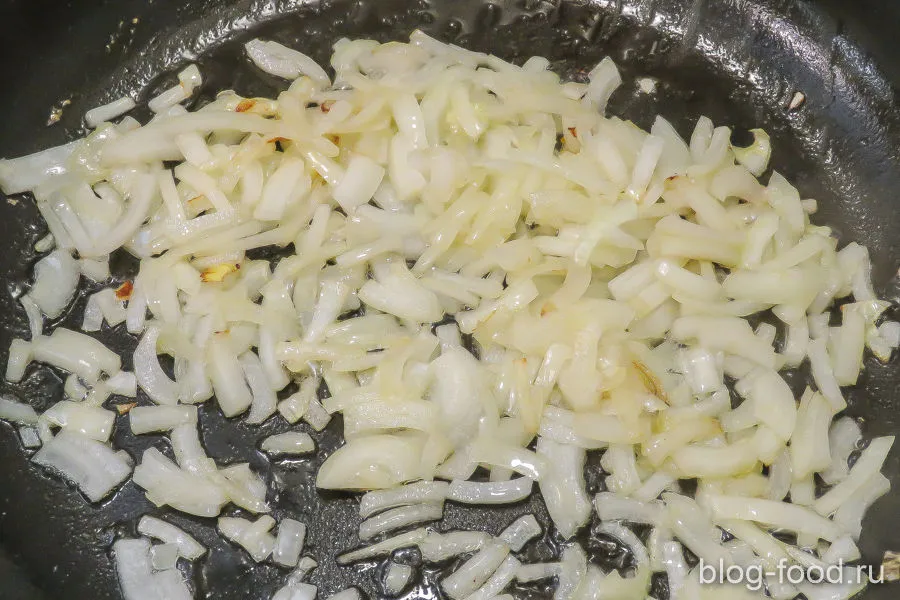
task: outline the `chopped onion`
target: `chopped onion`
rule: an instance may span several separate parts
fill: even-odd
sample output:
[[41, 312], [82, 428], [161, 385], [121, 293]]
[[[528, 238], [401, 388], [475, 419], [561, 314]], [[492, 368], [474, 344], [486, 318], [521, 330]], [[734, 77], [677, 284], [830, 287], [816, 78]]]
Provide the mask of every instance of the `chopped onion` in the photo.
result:
[[649, 568], [649, 556], [646, 548], [637, 536], [632, 532], [620, 524], [612, 523], [603, 523], [597, 530], [598, 533], [614, 538], [625, 546], [630, 552], [635, 563], [635, 567], [639, 573], [644, 570]]
[[809, 534], [828, 541], [833, 541], [841, 537], [840, 528], [831, 521], [806, 508], [782, 502], [761, 499], [720, 496], [711, 496], [708, 501], [716, 520], [729, 519], [738, 519], [754, 521], [800, 533]]
[[223, 491], [234, 504], [253, 513], [259, 513], [268, 512], [270, 509], [265, 500], [266, 492], [266, 486], [263, 480], [250, 469], [248, 463], [237, 463], [224, 468], [216, 472], [207, 473], [206, 477], [213, 482]]
[[408, 565], [398, 563], [390, 561], [385, 569], [384, 584], [384, 588], [386, 593], [391, 596], [399, 595], [407, 586], [411, 580], [413, 575], [413, 568]]
[[516, 580], [521, 583], [528, 583], [558, 576], [562, 572], [562, 567], [560, 563], [534, 563], [530, 564], [520, 564], [516, 572]]
[[379, 512], [401, 506], [425, 503], [439, 503], [448, 498], [451, 500], [447, 482], [423, 481], [385, 490], [372, 491], [363, 495], [360, 502], [360, 516], [365, 519]]
[[840, 562], [847, 563], [859, 560], [861, 556], [860, 552], [852, 537], [848, 535], [834, 541], [821, 556], [822, 560], [829, 565], [837, 564]]
[[296, 585], [303, 581], [307, 577], [310, 572], [318, 566], [317, 562], [309, 557], [307, 556], [300, 559], [296, 568], [292, 572], [288, 580], [288, 585]]
[[294, 583], [289, 583], [276, 591], [271, 600], [315, 600], [317, 593], [317, 587], [300, 582]]
[[504, 543], [496, 541], [490, 541], [482, 549], [463, 564], [455, 571], [440, 582], [441, 587], [447, 595], [455, 600], [468, 597], [488, 581], [492, 574], [503, 564], [509, 553], [509, 547]]
[[122, 302], [116, 298], [115, 293], [112, 289], [105, 289], [89, 296], [85, 311], [82, 331], [99, 331], [104, 319], [110, 327], [116, 326], [126, 320], [127, 312]]
[[14, 423], [18, 423], [26, 425], [36, 425], [38, 422], [38, 415], [32, 406], [6, 397], [0, 397], [0, 419]]
[[166, 405], [173, 405], [178, 402], [179, 390], [177, 383], [169, 378], [162, 369], [157, 356], [157, 346], [160, 333], [159, 326], [150, 326], [146, 330], [135, 351], [133, 358], [136, 379], [138, 384], [155, 403]]
[[351, 587], [336, 593], [329, 596], [327, 600], [361, 600], [361, 596], [359, 591], [355, 588]]
[[886, 459], [895, 439], [892, 435], [873, 439], [869, 445], [862, 453], [850, 471], [849, 476], [815, 501], [814, 507], [815, 511], [822, 515], [831, 515], [856, 491], [865, 485], [874, 476], [879, 473]]
[[851, 454], [857, 450], [862, 439], [862, 434], [859, 424], [850, 417], [843, 417], [834, 421], [829, 430], [828, 441], [831, 457], [831, 462], [827, 469], [823, 470], [820, 475], [826, 484], [833, 485], [845, 479], [850, 470], [848, 461]]
[[560, 570], [557, 580], [557, 586], [554, 596], [554, 600], [564, 600], [573, 598], [584, 580], [587, 569], [587, 558], [584, 550], [580, 545], [574, 544], [565, 547], [561, 553]]
[[626, 521], [639, 524], [656, 525], [662, 521], [664, 514], [664, 508], [661, 504], [654, 502], [648, 503], [622, 497], [618, 494], [610, 492], [600, 492], [594, 498], [594, 506], [601, 521]]
[[261, 424], [277, 411], [277, 399], [275, 391], [271, 386], [263, 366], [259, 358], [255, 353], [249, 351], [239, 355], [238, 360], [243, 370], [244, 377], [250, 390], [252, 398], [249, 414], [246, 418], [247, 422], [253, 424]]
[[285, 433], [273, 435], [266, 438], [262, 441], [261, 448], [265, 453], [276, 455], [293, 455], [309, 453], [315, 451], [315, 443], [308, 434], [300, 432], [287, 432]]
[[34, 268], [35, 281], [30, 290], [28, 295], [31, 300], [35, 302], [44, 314], [51, 318], [57, 318], [69, 304], [74, 295], [80, 276], [78, 264], [68, 251], [57, 249], [37, 262]]
[[522, 501], [530, 495], [533, 487], [533, 479], [522, 477], [505, 481], [478, 482], [455, 480], [451, 481], [447, 493], [447, 499], [457, 502], [472, 504], [508, 504]]
[[202, 77], [196, 65], [190, 65], [178, 74], [179, 84], [162, 92], [153, 98], [147, 103], [150, 110], [156, 113], [161, 113], [171, 108], [184, 100], [188, 99], [192, 95], [194, 90], [202, 84]]
[[141, 463], [135, 468], [133, 479], [136, 484], [146, 490], [148, 499], [158, 506], [169, 505], [177, 510], [193, 515], [210, 517], [218, 515], [221, 509], [227, 502], [228, 498], [219, 487], [204, 477], [198, 476], [180, 468], [154, 448], [149, 448], [144, 453]]
[[792, 473], [794, 481], [825, 469], [831, 464], [831, 458], [829, 444], [829, 427], [832, 417], [832, 407], [822, 395], [808, 390], [801, 400], [797, 421], [797, 427], [793, 434], [790, 447], [792, 462]]
[[274, 548], [272, 552], [272, 559], [277, 564], [288, 567], [294, 567], [298, 564], [303, 547], [306, 534], [306, 525], [292, 519], [283, 519], [279, 524]]
[[227, 517], [220, 517], [218, 521], [218, 528], [226, 538], [244, 548], [255, 562], [259, 563], [266, 559], [274, 550], [276, 542], [276, 538], [267, 532], [275, 525], [275, 520], [267, 515], [263, 515], [253, 522], [241, 518]]
[[227, 340], [218, 335], [214, 335], [208, 342], [209, 362], [209, 373], [218, 403], [224, 414], [230, 418], [246, 411], [251, 406], [253, 399], [252, 393], [244, 380], [244, 372], [239, 362], [237, 354], [230, 348]]
[[826, 348], [824, 339], [813, 339], [809, 342], [807, 351], [814, 380], [819, 391], [827, 398], [835, 413], [844, 409], [846, 404], [834, 374]]
[[753, 175], [758, 177], [762, 175], [768, 164], [771, 153], [771, 145], [769, 136], [763, 129], [751, 129], [750, 132], [754, 137], [754, 142], [748, 147], [732, 147], [737, 161], [746, 167]]
[[154, 406], [142, 407], [138, 406], [131, 409], [128, 414], [132, 433], [137, 434], [171, 430], [183, 425], [196, 425], [198, 418], [196, 406]]
[[34, 341], [30, 348], [33, 360], [49, 364], [70, 372], [87, 381], [97, 381], [102, 373], [113, 375], [120, 371], [121, 358], [98, 341], [83, 334], [64, 328], [58, 328], [49, 336], [44, 336]]
[[316, 483], [320, 489], [384, 489], [416, 478], [420, 467], [418, 458], [420, 450], [419, 445], [415, 440], [392, 435], [375, 435], [352, 440], [329, 457], [319, 470]]
[[85, 113], [85, 122], [89, 128], [95, 128], [103, 122], [108, 122], [128, 112], [134, 108], [136, 104], [130, 97], [122, 97], [107, 104], [95, 107], [89, 110]]
[[694, 500], [678, 494], [667, 493], [662, 496], [667, 505], [668, 519], [671, 524], [672, 533], [678, 538], [685, 547], [709, 564], [719, 564], [721, 560], [726, 566], [734, 563], [729, 551], [721, 543], [721, 534], [713, 525], [707, 513]]
[[[34, 340], [43, 335], [44, 317], [40, 308], [30, 297], [27, 293], [20, 298], [20, 302], [25, 310], [29, 325], [29, 329], [31, 334], [31, 339]], [[86, 317], [87, 319], [87, 310]]]
[[546, 458], [529, 450], [509, 444], [505, 444], [492, 440], [481, 438], [473, 446], [470, 451], [470, 459], [476, 462], [510, 469], [534, 480], [540, 481], [542, 476], [550, 472], [549, 464]]
[[267, 73], [288, 79], [295, 79], [302, 75], [306, 75], [315, 81], [318, 85], [326, 86], [330, 84], [330, 79], [323, 69], [314, 61], [306, 55], [275, 42], [269, 41], [253, 40], [245, 44], [245, 49], [253, 62], [261, 69]]
[[518, 569], [521, 564], [515, 557], [508, 556], [504, 560], [482, 586], [472, 593], [465, 597], [469, 600], [488, 600], [496, 598], [514, 579]]
[[155, 570], [160, 571], [172, 569], [176, 568], [178, 556], [178, 547], [173, 544], [161, 544], [150, 547], [150, 554], [151, 564]]
[[542, 529], [533, 514], [528, 514], [519, 518], [504, 529], [498, 537], [509, 546], [512, 551], [518, 552], [531, 540], [541, 535]]
[[40, 416], [39, 423], [48, 423], [62, 428], [66, 430], [76, 432], [91, 439], [103, 442], [108, 441], [112, 431], [116, 413], [98, 407], [64, 400], [57, 403], [51, 407]]
[[67, 171], [66, 162], [69, 157], [74, 151], [81, 140], [77, 140], [64, 145], [52, 148], [23, 157], [10, 160], [0, 160], [0, 187], [6, 195], [17, 194], [32, 190], [54, 178], [65, 175]]
[[67, 479], [74, 483], [91, 502], [96, 502], [107, 496], [128, 477], [132, 470], [131, 461], [120, 453], [116, 452], [104, 444], [72, 431], [64, 430], [50, 440], [45, 442], [43, 446], [32, 459], [36, 463], [59, 472]]
[[685, 560], [682, 546], [676, 542], [668, 542], [663, 545], [663, 554], [662, 559], [668, 579], [668, 584], [670, 596], [673, 600], [678, 600], [683, 597], [683, 591], [688, 574], [688, 567]]
[[103, 236], [102, 240], [96, 240], [90, 248], [81, 250], [82, 257], [93, 258], [109, 254], [124, 244], [132, 238], [146, 218], [155, 195], [156, 186], [151, 175], [138, 175], [128, 191], [129, 202], [119, 221]]
[[216, 471], [216, 463], [206, 455], [199, 438], [197, 424], [185, 424], [174, 427], [169, 436], [177, 464], [183, 469], [193, 474], [211, 473]]
[[344, 565], [383, 555], [388, 555], [395, 550], [417, 545], [425, 539], [427, 534], [426, 529], [417, 529], [388, 538], [378, 543], [369, 545], [359, 550], [342, 554], [337, 559], [338, 563]]
[[359, 533], [360, 540], [368, 540], [383, 533], [415, 524], [442, 519], [443, 513], [443, 503], [426, 503], [395, 508], [369, 518], [361, 523]]
[[150, 542], [144, 539], [119, 539], [113, 545], [113, 555], [119, 582], [124, 597], [128, 600], [154, 600], [159, 597], [157, 587], [153, 576], [149, 553], [150, 549]]
[[168, 545], [174, 545], [177, 549], [178, 555], [188, 560], [194, 560], [205, 554], [206, 548], [194, 538], [179, 528], [161, 519], [147, 515], [144, 515], [138, 523], [138, 533], [158, 540]]
[[722, 369], [721, 358], [701, 348], [695, 347], [681, 351], [679, 358], [688, 384], [696, 395], [714, 392], [724, 385], [723, 378], [724, 374]]
[[374, 195], [381, 183], [385, 173], [385, 169], [369, 158], [363, 155], [356, 155], [350, 160], [345, 173], [333, 192], [334, 198], [347, 214], [354, 212], [356, 208], [369, 202]]
[[540, 437], [537, 446], [538, 455], [555, 467], [540, 480], [540, 490], [554, 524], [561, 535], [566, 538], [572, 537], [588, 520], [591, 512], [591, 504], [586, 492], [583, 472], [585, 459], [585, 450], [578, 447], [560, 444]]
[[438, 322], [444, 314], [436, 295], [422, 286], [403, 265], [391, 264], [383, 276], [367, 281], [359, 290], [359, 299], [367, 305], [384, 312], [417, 322]]

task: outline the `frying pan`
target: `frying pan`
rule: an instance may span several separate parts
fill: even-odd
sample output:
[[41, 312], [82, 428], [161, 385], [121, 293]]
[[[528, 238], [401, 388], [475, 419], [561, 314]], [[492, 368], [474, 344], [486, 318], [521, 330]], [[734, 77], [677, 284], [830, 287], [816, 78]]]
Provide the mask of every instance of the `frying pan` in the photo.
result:
[[[241, 43], [256, 35], [276, 39], [327, 63], [332, 43], [343, 36], [403, 40], [417, 26], [444, 40], [520, 62], [532, 55], [545, 55], [560, 74], [577, 79], [607, 54], [622, 67], [626, 83], [612, 98], [611, 111], [648, 128], [655, 114], [664, 114], [685, 137], [702, 114], [746, 137], [748, 128], [762, 126], [772, 135], [775, 167], [798, 185], [803, 196], [819, 199], [818, 222], [832, 225], [843, 243], [856, 240], [871, 248], [876, 288], [882, 297], [897, 299], [900, 256], [900, 210], [894, 199], [900, 187], [900, 40], [900, 4], [891, 0], [819, 1], [799, 0], [512, 0], [331, 0], [68, 0], [1, 0], [0, 5], [0, 116], [0, 156], [20, 156], [83, 134], [81, 116], [90, 107], [130, 93], [144, 100], [170, 84], [179, 67], [197, 61], [206, 77], [201, 102], [220, 89], [233, 88], [245, 95], [275, 94], [285, 83], [261, 76], [241, 55]], [[211, 547], [211, 554], [186, 571], [199, 597], [268, 599], [285, 574], [271, 565], [257, 566], [214, 533], [213, 523], [155, 509], [130, 482], [102, 505], [91, 506], [73, 489], [31, 466], [12, 427], [0, 423], [0, 599], [118, 599], [120, 595], [108, 551], [116, 536], [133, 533], [138, 516], [148, 513], [167, 516]], [[247, 461], [265, 476], [276, 518], [290, 515], [309, 524], [309, 551], [319, 563], [310, 580], [325, 594], [356, 584], [372, 598], [383, 597], [378, 563], [339, 568], [334, 555], [356, 545], [357, 505], [350, 495], [317, 493], [313, 481], [318, 464], [340, 444], [339, 421], [315, 436], [320, 449], [315, 459], [270, 463], [255, 448], [260, 438], [287, 428], [276, 420], [257, 429], [226, 420], [210, 404], [201, 410], [202, 436], [210, 454], [222, 462]], [[10, 339], [26, 335], [28, 322], [13, 296], [24, 287], [36, 256], [31, 247], [46, 232], [31, 201], [0, 196], [0, 363], [5, 364]], [[898, 433], [900, 369], [868, 359], [859, 384], [848, 390], [848, 413], [863, 420], [867, 435]], [[900, 458], [894, 453], [884, 468], [895, 489], [868, 513], [861, 541], [865, 561], [878, 564], [885, 549], [900, 549]], [[536, 496], [528, 502], [491, 511], [449, 506], [442, 528], [478, 528], [496, 534], [516, 517], [531, 511], [547, 524], [543, 502]], [[45, 408], [62, 397], [62, 374], [38, 367], [20, 385], [0, 384], [0, 390]], [[627, 555], [588, 528], [580, 535], [593, 561], [614, 567], [627, 565]], [[166, 447], [161, 436], [126, 437], [127, 423], [118, 422], [114, 443], [136, 457], [148, 446]], [[405, 598], [440, 598], [438, 570], [425, 569]], [[529, 560], [551, 560], [562, 542], [550, 531], [526, 553]], [[118, 328], [104, 334], [104, 342], [124, 352], [136, 342]], [[596, 456], [585, 469], [590, 493], [602, 488]], [[126, 279], [136, 264], [126, 256], [114, 256], [115, 277]], [[871, 600], [897, 598], [897, 588], [880, 585], [863, 596]], [[516, 589], [517, 598], [547, 598], [551, 587]], [[633, 80], [649, 76], [659, 82], [652, 94], [640, 93]], [[59, 322], [77, 327], [85, 296]], [[654, 581], [654, 596], [666, 597], [664, 577]], [[400, 552], [396, 559], [418, 565], [416, 552]], [[806, 95], [801, 107], [787, 109], [797, 91]]]

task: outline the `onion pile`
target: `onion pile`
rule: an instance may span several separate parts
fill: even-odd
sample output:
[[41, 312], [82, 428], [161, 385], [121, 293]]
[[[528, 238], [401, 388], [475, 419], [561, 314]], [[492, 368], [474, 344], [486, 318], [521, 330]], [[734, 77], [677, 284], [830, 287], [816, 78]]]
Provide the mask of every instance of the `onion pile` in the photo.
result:
[[[340, 412], [346, 444], [327, 458], [316, 476], [319, 488], [363, 491], [359, 540], [372, 543], [339, 558], [345, 564], [417, 545], [427, 563], [467, 557], [440, 585], [453, 600], [498, 598], [510, 583], [557, 578], [556, 599], [646, 598], [653, 572], [668, 575], [672, 599], [731, 592], [701, 589], [683, 551], [714, 564], [828, 563], [857, 559], [862, 514], [890, 486], [880, 471], [894, 438], [873, 439], [850, 468], [848, 460], [862, 438], [858, 425], [845, 416], [841, 387], [857, 383], [866, 347], [885, 362], [900, 343], [900, 325], [881, 319], [887, 306], [872, 290], [868, 249], [853, 242], [839, 249], [831, 229], [810, 223], [817, 206], [775, 171], [767, 179], [770, 139], [760, 130], [750, 148], [733, 147], [729, 130], [701, 117], [687, 142], [660, 116], [648, 132], [604, 112], [622, 78], [607, 58], [581, 82], [562, 82], [539, 56], [519, 65], [436, 41], [417, 30], [406, 43], [340, 40], [331, 59], [334, 78], [308, 57], [274, 42], [252, 40], [245, 51], [258, 68], [291, 82], [277, 98], [245, 98], [228, 90], [191, 113], [181, 105], [203, 82], [195, 65], [181, 72], [178, 84], [151, 100], [152, 120], [108, 122], [135, 106], [126, 98], [89, 112], [87, 138], [30, 156], [0, 162], [0, 187], [9, 194], [31, 191], [50, 230], [30, 291], [21, 297], [33, 334], [11, 346], [6, 379], [20, 382], [33, 360], [70, 372], [65, 398], [42, 415], [10, 399], [0, 399], [0, 417], [19, 424], [37, 463], [62, 474], [94, 502], [111, 494], [132, 471], [132, 459], [110, 445], [113, 412], [104, 406], [111, 394], [135, 397], [138, 386], [154, 405], [129, 408], [132, 433], [167, 432], [174, 460], [153, 447], [137, 458], [133, 478], [155, 505], [214, 518], [230, 503], [257, 517], [219, 517], [218, 530], [255, 559], [295, 569], [275, 599], [315, 598], [316, 588], [302, 581], [315, 563], [302, 555], [305, 524], [270, 518], [263, 480], [246, 463], [220, 467], [199, 443], [196, 404], [214, 399], [224, 414], [256, 425], [276, 417], [320, 431]], [[531, 514], [512, 523], [496, 538], [481, 532], [438, 533], [418, 526], [441, 519], [445, 502], [496, 504], [520, 502], [539, 488], [558, 535], [569, 540], [598, 512], [601, 534], [629, 548], [634, 569], [604, 574], [573, 541], [555, 563], [523, 564], [514, 555], [542, 531]], [[174, 561], [199, 558], [204, 548], [167, 523], [145, 517], [138, 531], [163, 543], [120, 539], [113, 551], [127, 598], [190, 597]], [[80, 276], [106, 281], [111, 253], [122, 248], [141, 260], [135, 281], [91, 295], [84, 318], [85, 333], [122, 323], [139, 338], [131, 374], [121, 371], [121, 358], [88, 334], [60, 328], [45, 336], [42, 317], [55, 318], [69, 306]], [[313, 453], [316, 442], [305, 432], [266, 438], [261, 449], [274, 455]], [[600, 451], [606, 491], [590, 498], [584, 480], [586, 454]], [[410, 566], [391, 562], [385, 572], [385, 588], [399, 595], [414, 577]], [[798, 398], [780, 373], [808, 361], [813, 381]], [[780, 599], [811, 592], [770, 581], [769, 592]], [[278, 260], [253, 260], [249, 251], [280, 247]], [[642, 542], [625, 524], [650, 525], [649, 543]], [[697, 479], [696, 494], [684, 494], [679, 480]], [[848, 598], [860, 589], [843, 587], [826, 597]], [[172, 374], [158, 360], [163, 353], [175, 360]], [[839, 325], [830, 312], [840, 299]], [[352, 589], [333, 597], [359, 597]]]

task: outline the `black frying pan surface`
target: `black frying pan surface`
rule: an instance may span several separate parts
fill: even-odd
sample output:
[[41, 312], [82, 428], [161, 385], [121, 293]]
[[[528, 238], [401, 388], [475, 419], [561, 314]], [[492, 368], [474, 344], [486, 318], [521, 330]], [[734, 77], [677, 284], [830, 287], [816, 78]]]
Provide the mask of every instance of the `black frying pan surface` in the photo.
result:
[[[241, 44], [255, 35], [274, 38], [327, 63], [332, 43], [341, 37], [373, 37], [381, 41], [404, 39], [417, 26], [444, 40], [520, 62], [533, 55], [547, 56], [557, 71], [576, 80], [605, 55], [612, 56], [624, 71], [626, 84], [613, 97], [611, 111], [647, 128], [659, 112], [687, 137], [700, 114], [735, 128], [736, 136], [761, 125], [772, 134], [775, 167], [798, 185], [803, 196], [820, 200], [819, 223], [833, 225], [843, 242], [860, 241], [872, 249], [876, 289], [890, 300], [898, 297], [897, 268], [900, 264], [900, 208], [894, 199], [900, 188], [900, 103], [896, 86], [900, 80], [900, 6], [893, 1], [857, 0], [853, 3], [788, 0], [597, 0], [592, 2], [447, 0], [285, 1], [69, 0], [0, 0], [0, 157], [29, 153], [80, 136], [84, 110], [136, 90], [144, 101], [171, 82], [176, 71], [196, 56], [205, 77], [203, 97], [208, 100], [218, 89], [233, 88], [243, 94], [275, 94], [285, 83], [262, 76], [241, 55]], [[30, 465], [12, 428], [0, 422], [0, 599], [111, 599], [120, 597], [108, 551], [116, 535], [133, 534], [137, 518], [146, 513], [166, 515], [211, 547], [211, 553], [187, 571], [199, 598], [236, 599], [269, 598], [286, 573], [270, 565], [257, 566], [214, 533], [214, 521], [186, 517], [154, 508], [131, 482], [103, 504], [90, 507], [78, 492]], [[221, 462], [247, 461], [267, 477], [275, 517], [292, 516], [309, 524], [308, 552], [320, 563], [311, 578], [324, 595], [355, 584], [372, 598], [382, 597], [379, 562], [339, 568], [334, 555], [356, 545], [357, 500], [350, 495], [318, 493], [313, 485], [316, 468], [340, 443], [339, 421], [315, 437], [321, 450], [315, 459], [270, 463], [254, 448], [261, 437], [287, 428], [277, 418], [259, 429], [226, 420], [209, 404], [200, 411], [207, 451]], [[24, 287], [36, 257], [31, 245], [46, 232], [31, 201], [0, 197], [0, 363], [5, 364], [10, 339], [28, 334], [26, 318], [12, 296]], [[895, 363], [884, 366], [870, 359], [860, 384], [848, 391], [849, 413], [863, 420], [869, 436], [898, 432], [900, 374]], [[885, 549], [900, 549], [900, 460], [895, 452], [884, 469], [896, 489], [874, 507], [866, 518], [862, 543], [865, 561], [878, 563]], [[546, 524], [543, 502], [537, 496], [526, 503], [488, 511], [449, 505], [441, 528], [480, 528], [495, 534], [522, 513], [533, 512]], [[0, 382], [0, 392], [12, 394], [43, 409], [62, 398], [62, 376], [46, 368], [33, 368], [19, 386]], [[120, 418], [114, 442], [137, 458], [149, 445], [167, 449], [161, 436], [132, 437]], [[593, 560], [611, 567], [624, 564], [619, 551], [587, 530], [581, 534]], [[405, 598], [440, 598], [436, 570], [426, 570]], [[550, 560], [561, 542], [550, 532], [526, 553], [529, 560]], [[125, 368], [136, 341], [118, 327], [103, 334], [106, 343], [125, 352]], [[599, 491], [602, 480], [595, 456], [585, 468], [590, 492]], [[898, 589], [883, 585], [864, 594], [870, 600], [896, 599]], [[127, 278], [135, 262], [119, 255], [114, 264], [117, 279]], [[656, 93], [638, 93], [634, 77], [658, 78]], [[521, 587], [515, 597], [547, 598], [550, 587]], [[59, 321], [78, 327], [85, 298]], [[799, 110], [786, 109], [796, 90], [807, 96]], [[63, 107], [60, 122], [47, 126], [52, 107]], [[656, 597], [666, 597], [664, 580], [654, 581]], [[418, 565], [414, 551], [395, 557]]]

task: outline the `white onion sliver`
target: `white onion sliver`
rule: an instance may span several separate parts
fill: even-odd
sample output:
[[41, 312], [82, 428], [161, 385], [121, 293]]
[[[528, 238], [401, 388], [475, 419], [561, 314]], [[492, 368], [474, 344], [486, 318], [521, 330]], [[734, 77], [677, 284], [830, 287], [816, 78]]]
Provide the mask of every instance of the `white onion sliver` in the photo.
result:
[[38, 415], [32, 406], [6, 397], [0, 397], [0, 419], [14, 423], [29, 425], [36, 425], [38, 422]]
[[261, 424], [277, 411], [277, 399], [275, 391], [271, 386], [259, 357], [252, 350], [239, 355], [238, 360], [241, 365], [245, 379], [252, 395], [252, 399], [249, 413], [245, 420], [249, 423], [254, 424]]
[[180, 511], [197, 516], [216, 517], [229, 499], [218, 485], [206, 478], [182, 469], [154, 448], [149, 448], [144, 453], [140, 464], [135, 467], [133, 478], [134, 483], [147, 491], [148, 499], [158, 506], [168, 505]]
[[255, 40], [245, 44], [245, 48], [252, 61], [261, 69], [270, 74], [289, 79], [294, 79], [302, 75], [308, 76], [321, 85], [330, 85], [330, 79], [323, 69], [309, 57], [295, 50], [286, 47], [276, 42]]
[[159, 596], [153, 576], [149, 553], [151, 544], [145, 539], [119, 539], [113, 545], [113, 556], [120, 586], [124, 597], [128, 600], [157, 600]]
[[533, 514], [528, 514], [519, 518], [504, 529], [498, 537], [509, 546], [511, 550], [517, 552], [521, 550], [528, 542], [542, 534], [542, 529]]
[[163, 405], [173, 405], [178, 402], [179, 392], [177, 383], [169, 378], [162, 369], [157, 354], [157, 345], [161, 330], [155, 326], [150, 326], [145, 332], [134, 353], [133, 360], [135, 375], [138, 384], [155, 403]]
[[119, 372], [121, 365], [121, 358], [97, 340], [83, 334], [64, 328], [58, 328], [49, 336], [43, 336], [32, 343], [31, 350], [33, 360], [49, 364], [70, 372], [87, 381], [97, 381], [104, 372], [111, 375]]
[[600, 492], [594, 498], [594, 506], [600, 519], [604, 521], [624, 521], [641, 524], [656, 525], [664, 518], [664, 506], [655, 502], [646, 502], [622, 497], [618, 494], [607, 492]]
[[266, 514], [253, 522], [241, 518], [229, 517], [220, 517], [218, 521], [218, 528], [226, 538], [244, 548], [255, 562], [259, 563], [266, 559], [273, 552], [277, 539], [267, 532], [275, 525], [274, 519]]
[[362, 518], [367, 518], [378, 512], [401, 506], [423, 503], [439, 503], [450, 496], [447, 482], [432, 481], [434, 482], [418, 482], [390, 489], [373, 491], [364, 494], [361, 499], [359, 513]]
[[369, 518], [361, 523], [359, 533], [360, 540], [368, 540], [383, 533], [415, 524], [442, 519], [443, 513], [443, 503], [426, 503], [395, 508]]
[[455, 571], [440, 582], [442, 588], [451, 599], [458, 600], [467, 597], [483, 585], [505, 560], [509, 553], [509, 547], [501, 542], [493, 541], [487, 543], [481, 550], [464, 563]]
[[188, 560], [194, 560], [205, 554], [206, 548], [190, 535], [181, 529], [164, 520], [146, 515], [139, 520], [137, 528], [140, 534], [159, 540], [165, 544], [174, 544], [178, 549], [179, 555]]
[[398, 595], [404, 590], [411, 580], [414, 572], [411, 566], [390, 561], [385, 569], [384, 584], [385, 592], [392, 596]]
[[831, 453], [831, 464], [820, 475], [826, 484], [833, 485], [843, 480], [849, 473], [850, 468], [848, 462], [850, 455], [858, 448], [862, 438], [862, 434], [859, 424], [850, 417], [841, 417], [833, 422], [829, 431], [829, 446]]
[[178, 547], [174, 544], [169, 544], [165, 543], [152, 546], [150, 552], [151, 563], [155, 571], [160, 571], [172, 569], [176, 567], [179, 554]]
[[132, 433], [141, 434], [152, 432], [172, 430], [182, 425], [196, 425], [198, 419], [197, 408], [193, 406], [150, 406], [142, 407], [138, 406], [131, 409], [128, 414]]
[[534, 481], [526, 476], [505, 481], [479, 482], [455, 480], [451, 481], [447, 493], [447, 499], [457, 502], [471, 504], [508, 504], [521, 501], [530, 496]]
[[554, 577], [560, 574], [562, 568], [560, 563], [532, 563], [530, 564], [522, 564], [517, 569], [516, 576], [516, 580], [522, 583], [528, 583]]
[[841, 537], [842, 532], [836, 524], [809, 509], [791, 504], [761, 499], [720, 496], [709, 497], [709, 504], [714, 516], [717, 520], [728, 519], [738, 519], [754, 521], [775, 527], [779, 527], [800, 533], [811, 534], [830, 542]]
[[427, 533], [424, 528], [420, 528], [391, 537], [377, 543], [369, 545], [361, 549], [354, 551], [345, 553], [337, 557], [338, 564], [344, 565], [384, 555], [388, 555], [395, 550], [403, 548], [415, 546], [425, 539]]
[[280, 434], [276, 434], [268, 437], [263, 440], [260, 447], [264, 452], [274, 455], [296, 455], [309, 453], [315, 451], [315, 444], [311, 437], [307, 434], [302, 432], [287, 432]]
[[506, 558], [482, 586], [472, 593], [467, 596], [467, 600], [490, 600], [498, 597], [499, 593], [503, 591], [515, 578], [518, 569], [521, 564], [514, 556], [507, 556]]
[[68, 305], [74, 295], [80, 276], [80, 271], [77, 262], [67, 250], [57, 249], [52, 252], [37, 262], [34, 268], [35, 281], [29, 292], [30, 299], [35, 302], [44, 314], [51, 318], [57, 318]]
[[36, 463], [59, 472], [67, 479], [75, 483], [90, 501], [97, 502], [108, 495], [131, 474], [132, 466], [127, 459], [104, 444], [77, 433], [65, 430], [46, 442], [38, 453], [32, 459]]
[[424, 560], [430, 562], [439, 562], [455, 556], [476, 552], [492, 539], [486, 532], [476, 531], [452, 531], [447, 533], [429, 532], [418, 544]]
[[361, 596], [359, 591], [355, 588], [351, 587], [331, 595], [326, 600], [361, 600]]
[[306, 525], [293, 519], [283, 519], [279, 524], [272, 556], [273, 561], [277, 564], [288, 567], [296, 567], [299, 561], [303, 549], [306, 532]]
[[107, 104], [95, 107], [89, 110], [85, 113], [85, 122], [89, 128], [95, 128], [100, 124], [104, 122], [110, 121], [128, 112], [134, 108], [137, 104], [132, 99], [126, 96], [113, 101]]
[[585, 458], [585, 450], [574, 446], [560, 444], [544, 438], [539, 438], [537, 448], [538, 455], [548, 464], [554, 466], [540, 482], [540, 489], [554, 525], [565, 538], [571, 538], [588, 520], [591, 512], [591, 503], [587, 495], [583, 473]]
[[869, 445], [862, 453], [850, 471], [848, 477], [817, 499], [813, 508], [821, 515], [830, 515], [836, 510], [857, 490], [864, 486], [871, 477], [879, 473], [892, 447], [895, 439], [892, 435], [873, 439]]

